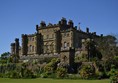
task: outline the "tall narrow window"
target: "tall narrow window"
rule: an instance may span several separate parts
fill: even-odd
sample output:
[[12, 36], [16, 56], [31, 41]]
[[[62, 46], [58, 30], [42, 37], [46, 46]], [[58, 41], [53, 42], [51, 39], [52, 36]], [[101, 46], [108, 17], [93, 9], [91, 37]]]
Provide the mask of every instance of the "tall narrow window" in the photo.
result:
[[29, 52], [33, 51], [32, 50], [32, 45], [30, 45], [29, 48]]
[[66, 33], [64, 33], [64, 37], [66, 37]]
[[67, 47], [69, 47], [69, 43], [67, 43]]
[[34, 41], [34, 38], [32, 36], [32, 41]]
[[49, 37], [49, 35], [47, 35], [47, 40]]
[[52, 34], [52, 38], [54, 38], [54, 34]]
[[65, 41], [64, 43], [64, 48], [68, 47], [67, 46], [67, 43]]
[[34, 46], [32, 46], [32, 50], [34, 53]]

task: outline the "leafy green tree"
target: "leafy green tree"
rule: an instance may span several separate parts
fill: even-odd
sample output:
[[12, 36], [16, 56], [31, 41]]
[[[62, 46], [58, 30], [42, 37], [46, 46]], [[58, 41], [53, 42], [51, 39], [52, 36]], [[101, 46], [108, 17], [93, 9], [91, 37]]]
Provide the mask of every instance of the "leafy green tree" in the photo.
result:
[[0, 63], [7, 63], [8, 58], [10, 57], [10, 53], [8, 52], [4, 52], [3, 54], [2, 52], [0, 59]]
[[88, 39], [90, 38], [86, 39], [83, 41], [82, 42], [84, 49], [81, 53], [82, 56], [79, 58], [84, 58], [84, 60], [87, 59], [89, 61], [91, 61], [95, 59], [95, 58], [101, 60], [102, 56], [101, 52], [97, 49], [97, 45], [95, 41], [92, 39]]
[[105, 60], [109, 58], [114, 58], [112, 57], [116, 56], [117, 52], [117, 40], [116, 42], [117, 38], [116, 37], [111, 35], [106, 35], [108, 36], [105, 36], [101, 38], [98, 39], [97, 44], [97, 48], [101, 53], [103, 56], [104, 61]]
[[1, 59], [6, 59], [10, 56], [10, 52], [5, 52], [1, 54]]

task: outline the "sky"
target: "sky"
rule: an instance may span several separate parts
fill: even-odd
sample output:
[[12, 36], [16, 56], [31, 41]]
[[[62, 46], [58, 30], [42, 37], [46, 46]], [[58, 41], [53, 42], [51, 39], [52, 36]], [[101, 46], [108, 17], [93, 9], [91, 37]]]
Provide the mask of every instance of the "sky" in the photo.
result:
[[111, 34], [117, 34], [118, 32], [118, 0], [0, 0], [0, 54], [10, 51], [10, 44], [15, 41], [14, 40], [15, 38], [19, 38], [20, 40], [20, 45], [21, 43], [21, 34], [32, 34], [36, 32], [35, 26], [38, 24], [39, 25], [41, 21], [45, 21], [47, 25], [48, 23], [57, 24], [59, 20], [61, 20], [62, 17], [65, 17], [68, 21], [69, 19], [73, 20], [75, 26], [78, 26], [78, 23], [82, 23], [80, 24], [80, 28], [84, 31], [86, 30], [86, 27], [89, 27], [90, 31], [93, 32], [97, 32], [98, 35], [102, 34], [106, 35]]

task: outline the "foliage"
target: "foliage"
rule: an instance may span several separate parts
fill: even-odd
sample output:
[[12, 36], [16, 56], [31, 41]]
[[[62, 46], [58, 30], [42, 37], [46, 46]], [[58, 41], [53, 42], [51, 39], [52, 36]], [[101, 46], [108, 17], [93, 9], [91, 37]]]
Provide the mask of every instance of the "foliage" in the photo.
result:
[[22, 63], [24, 64], [14, 64], [10, 63], [10, 64], [3, 65], [3, 63], [0, 67], [1, 69], [0, 70], [0, 74], [4, 76], [1, 77], [17, 78], [36, 78], [38, 72], [37, 71], [33, 65], [32, 69], [33, 68], [32, 70], [31, 67], [29, 69], [29, 65], [25, 63], [26, 64]]
[[115, 57], [109, 58], [103, 61], [103, 64], [105, 65], [103, 65], [106, 72], [110, 71], [111, 70], [111, 66], [114, 65], [117, 70], [118, 68], [118, 56], [113, 56]]
[[[40, 64], [52, 62], [50, 61], [55, 57], [48, 56], [40, 56], [39, 64], [40, 62]], [[55, 58], [55, 59], [56, 59], [57, 58]]]
[[75, 57], [76, 62], [84, 61], [88, 61], [87, 56], [87, 51], [83, 51], [79, 54], [80, 55]]
[[67, 76], [67, 69], [66, 68], [58, 67], [56, 71], [57, 77], [58, 78], [63, 78]]
[[48, 71], [52, 72], [50, 71], [54, 72], [56, 70], [57, 66], [58, 62], [59, 63], [58, 59], [54, 58], [50, 61], [52, 62], [50, 62], [45, 66], [44, 70], [48, 72]]
[[15, 54], [13, 55], [11, 55], [10, 60], [12, 63], [18, 63], [19, 61], [19, 56]]
[[52, 61], [48, 63], [44, 68], [44, 73], [41, 75], [45, 77], [49, 77], [53, 76], [53, 72], [54, 74], [57, 68], [57, 64], [61, 61], [58, 59], [54, 58], [51, 60]]
[[5, 52], [1, 54], [1, 59], [7, 59], [10, 55], [10, 53], [9, 52]]
[[108, 36], [105, 36], [101, 38], [100, 37], [97, 41], [97, 48], [101, 53], [103, 57], [104, 61], [105, 60], [109, 58], [113, 58], [111, 57], [116, 56], [117, 52], [117, 41], [116, 43], [117, 38], [116, 37], [111, 35], [106, 35]]
[[115, 69], [114, 66], [113, 64], [111, 70], [108, 74], [110, 77], [111, 83], [118, 83], [118, 70]]
[[5, 64], [3, 63], [7, 63], [8, 58], [10, 57], [10, 53], [8, 52], [4, 52], [3, 54], [2, 52], [0, 59], [0, 63]]
[[81, 69], [79, 70], [79, 74], [81, 78], [85, 79], [89, 79], [94, 77], [95, 75], [95, 69], [93, 65], [83, 65]]

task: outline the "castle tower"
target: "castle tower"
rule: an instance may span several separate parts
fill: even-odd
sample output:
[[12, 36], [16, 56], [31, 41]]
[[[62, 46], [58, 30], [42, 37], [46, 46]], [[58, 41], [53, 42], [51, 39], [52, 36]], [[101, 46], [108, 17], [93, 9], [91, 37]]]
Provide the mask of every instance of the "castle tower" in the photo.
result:
[[87, 26], [86, 31], [86, 33], [89, 33], [89, 28]]
[[11, 43], [11, 55], [14, 55], [15, 53], [15, 43]]
[[42, 35], [38, 33], [36, 33], [36, 54], [40, 54], [43, 53], [43, 49], [42, 51], [43, 45], [42, 47], [43, 43], [42, 45], [43, 42], [42, 39]]
[[15, 40], [15, 53], [18, 57], [19, 55], [19, 39], [17, 37]]
[[74, 63], [75, 51], [75, 49], [73, 48], [68, 48], [70, 49], [61, 50], [61, 62], [65, 62], [69, 64], [69, 66], [72, 66]]
[[22, 34], [22, 55], [27, 55], [28, 48], [27, 43], [28, 43], [28, 39], [26, 34]]
[[61, 22], [62, 27], [63, 26], [67, 25], [67, 21], [66, 18], [62, 17]]
[[41, 21], [40, 26], [41, 27], [46, 27], [46, 23], [43, 21]]
[[68, 23], [68, 25], [72, 28], [74, 25], [72, 20], [69, 20]]

